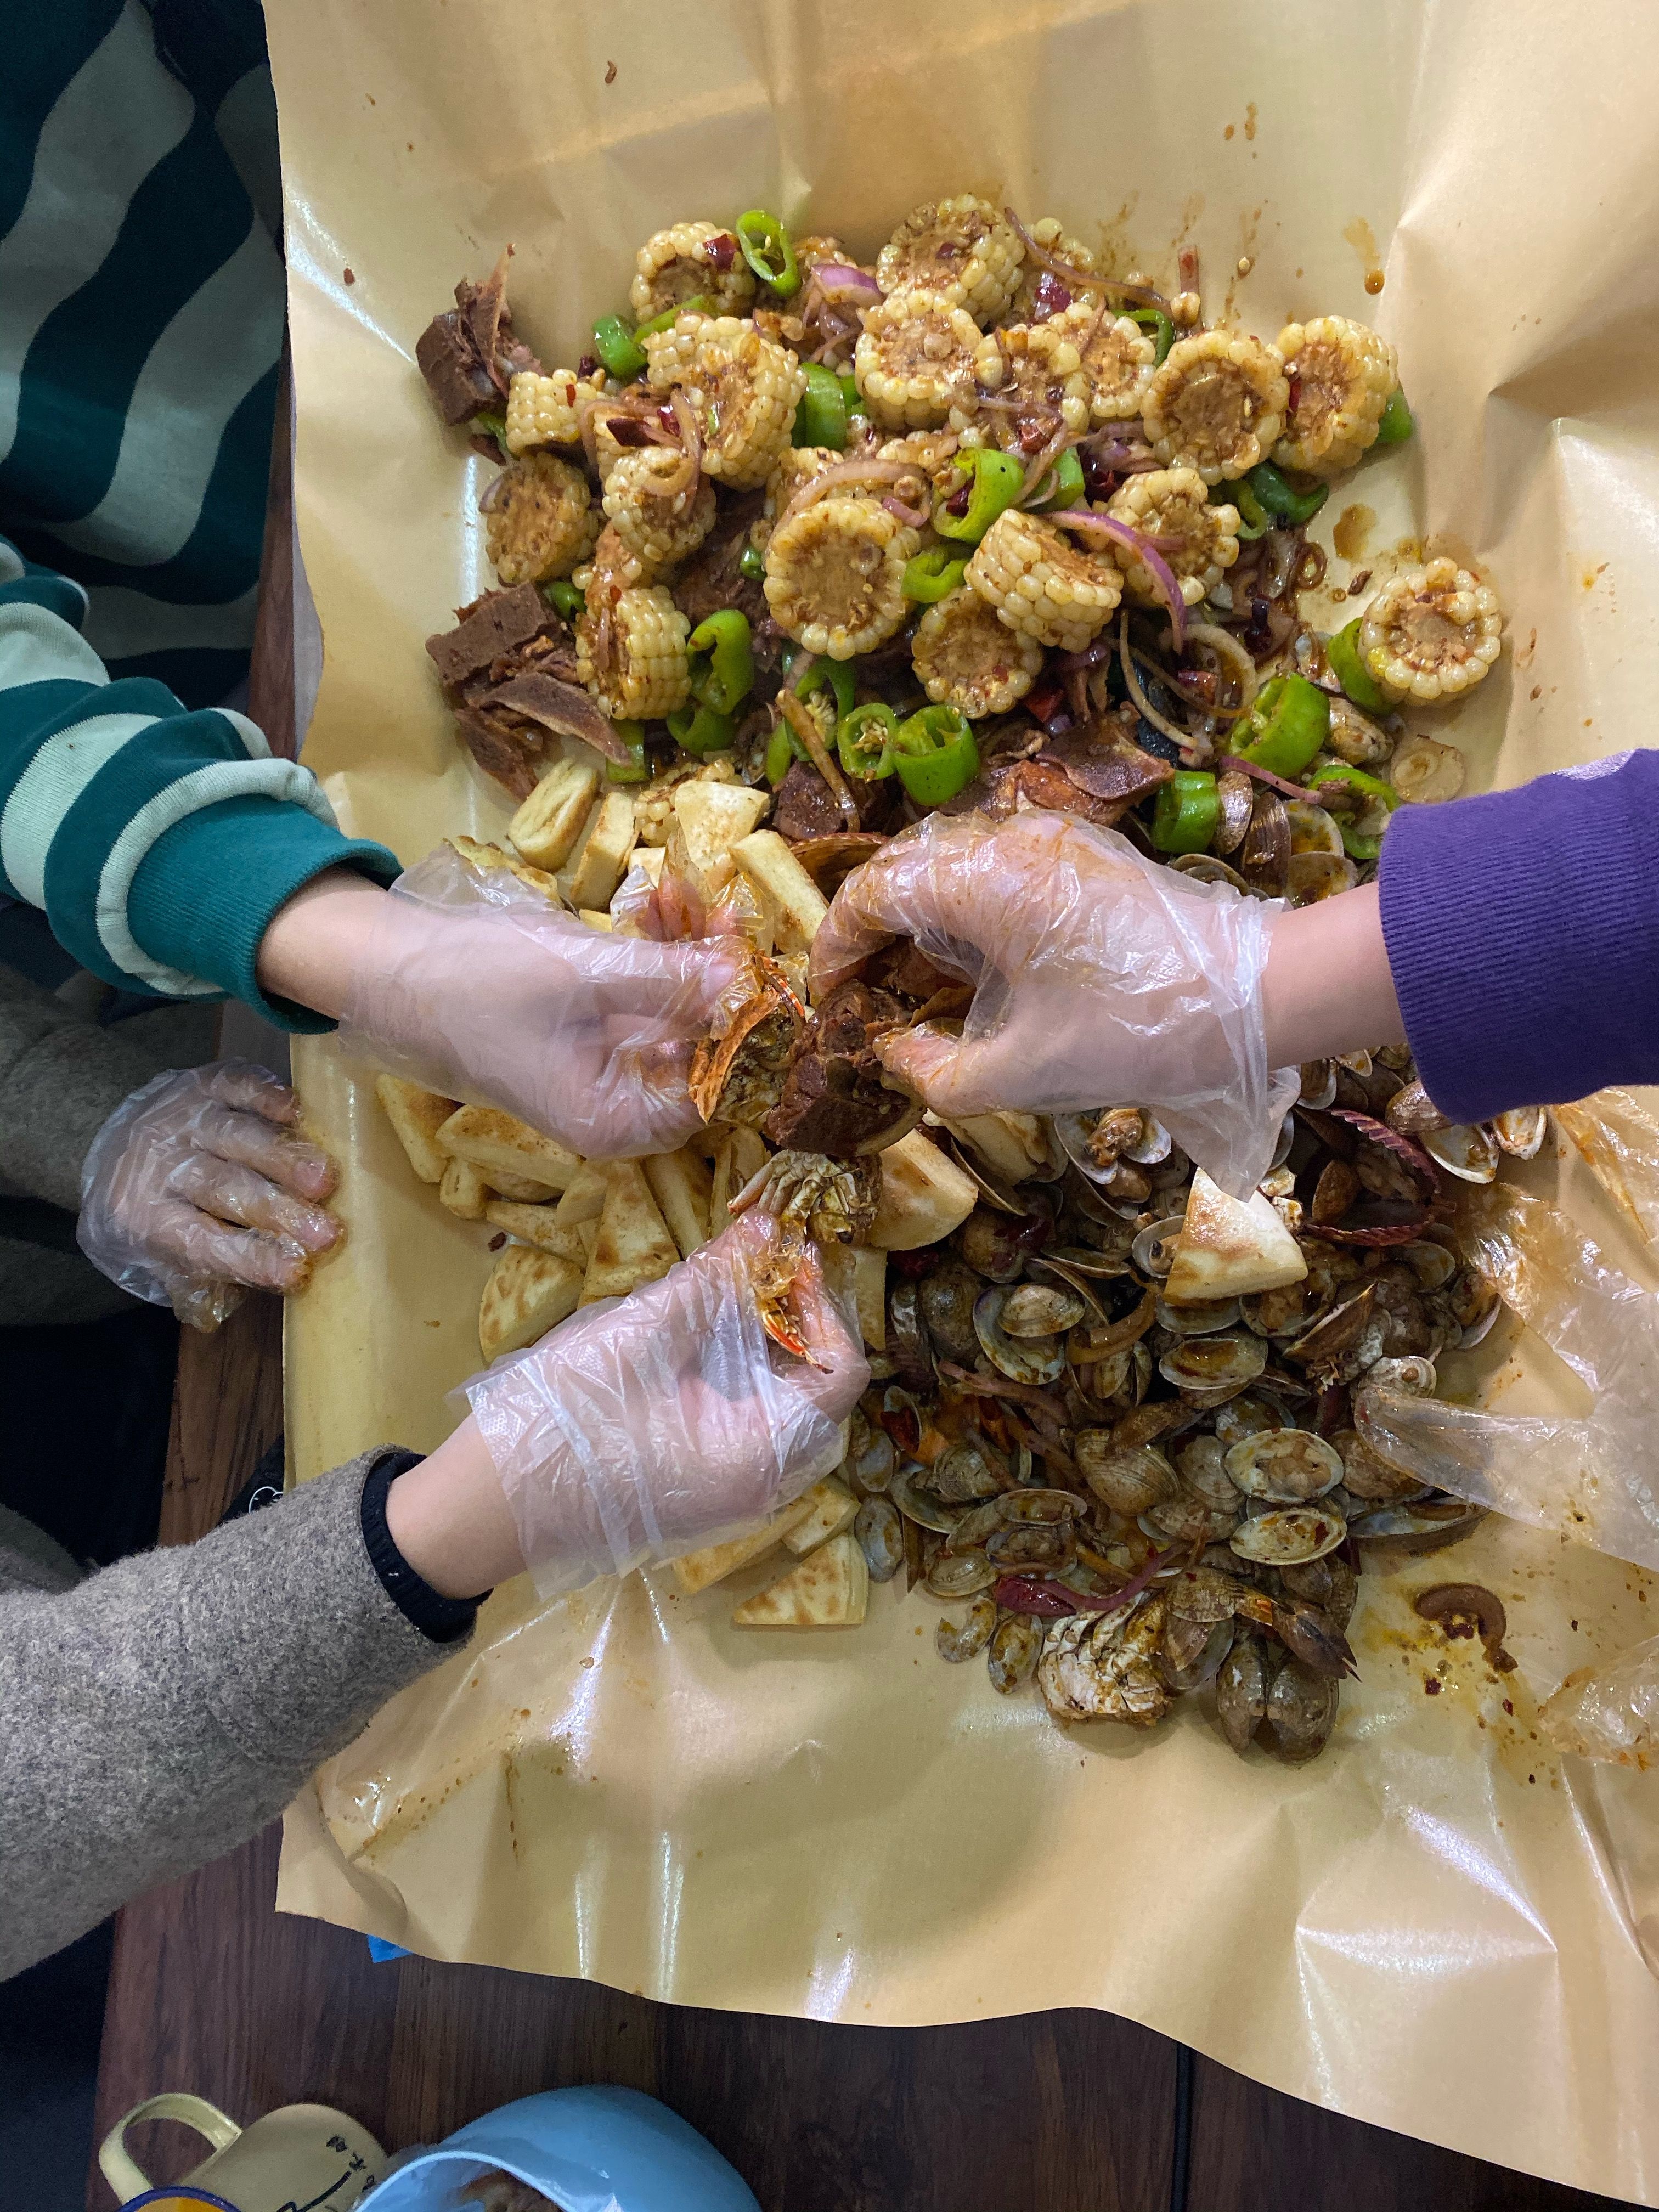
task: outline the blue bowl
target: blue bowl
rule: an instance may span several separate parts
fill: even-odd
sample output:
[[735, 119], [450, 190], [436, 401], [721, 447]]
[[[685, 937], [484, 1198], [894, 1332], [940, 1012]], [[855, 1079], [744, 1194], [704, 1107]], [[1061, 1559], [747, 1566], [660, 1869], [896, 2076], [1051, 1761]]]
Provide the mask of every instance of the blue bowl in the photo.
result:
[[453, 2212], [458, 2190], [485, 2172], [502, 2168], [539, 2191], [563, 2212], [760, 2212], [757, 2199], [732, 2167], [688, 2124], [655, 2099], [622, 2087], [577, 2087], [546, 2092], [518, 2100], [467, 2124], [434, 2148], [414, 2154], [373, 2191], [374, 2212]]

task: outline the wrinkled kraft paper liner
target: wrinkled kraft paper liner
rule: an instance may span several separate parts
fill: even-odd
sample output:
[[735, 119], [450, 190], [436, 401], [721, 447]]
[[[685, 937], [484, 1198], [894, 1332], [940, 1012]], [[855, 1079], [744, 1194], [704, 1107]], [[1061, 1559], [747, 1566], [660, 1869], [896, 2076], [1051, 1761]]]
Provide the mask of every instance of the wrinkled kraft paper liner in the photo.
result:
[[[1604, 758], [1650, 727], [1659, 575], [1659, 396], [1656, 396], [1659, 21], [1620, 6], [1229, 5], [1223, 0], [884, 6], [858, 17], [806, 4], [574, 5], [572, 0], [270, 0], [286, 173], [302, 546], [326, 634], [327, 666], [307, 750], [347, 825], [416, 859], [451, 830], [499, 836], [507, 810], [457, 750], [421, 641], [489, 581], [473, 503], [487, 470], [437, 425], [412, 362], [415, 337], [462, 274], [482, 274], [511, 239], [519, 322], [549, 363], [574, 362], [592, 315], [623, 303], [635, 246], [664, 222], [766, 204], [869, 253], [913, 203], [963, 188], [1010, 198], [1171, 283], [1179, 243], [1200, 248], [1206, 301], [1271, 336], [1293, 314], [1372, 315], [1397, 343], [1422, 435], [1338, 489], [1322, 524], [1346, 520], [1331, 580], [1388, 568], [1413, 531], [1488, 562], [1511, 614], [1511, 649], [1455, 728], [1478, 785]], [[1547, 1758], [1528, 1716], [1569, 1669], [1652, 1631], [1646, 1577], [1528, 1530], [1492, 1524], [1458, 1552], [1368, 1583], [1353, 1635], [1363, 1668], [1328, 1755], [1301, 1772], [1235, 1755], [1190, 1705], [1149, 1744], [1111, 1727], [1059, 1732], [1035, 1696], [999, 1700], [981, 1668], [935, 1659], [932, 1601], [880, 1589], [861, 1632], [797, 1638], [731, 1631], [732, 1585], [684, 1601], [665, 1575], [595, 1588], [538, 1613], [521, 1584], [492, 1600], [478, 1646], [395, 1702], [289, 1814], [280, 1903], [444, 1956], [592, 1978], [672, 2000], [878, 2023], [938, 2022], [1083, 2003], [1130, 2015], [1273, 2085], [1369, 2119], [1587, 2187], [1659, 2203], [1659, 1994], [1641, 1948], [1659, 1889], [1656, 1785]], [[474, 1368], [487, 1230], [449, 1217], [410, 1176], [359, 1073], [309, 1042], [295, 1054], [318, 1132], [341, 1158], [350, 1246], [289, 1315], [289, 1439], [303, 1478], [381, 1438], [429, 1448], [449, 1426], [444, 1393]], [[1472, 1648], [1430, 1638], [1407, 1594], [1449, 1574], [1490, 1582], [1508, 1602], [1520, 1675], [1492, 1680]], [[1583, 1170], [1549, 1148], [1530, 1173], [1638, 1273], [1649, 1267]], [[1467, 1381], [1516, 1407], [1551, 1402], [1561, 1370], [1511, 1334]]]

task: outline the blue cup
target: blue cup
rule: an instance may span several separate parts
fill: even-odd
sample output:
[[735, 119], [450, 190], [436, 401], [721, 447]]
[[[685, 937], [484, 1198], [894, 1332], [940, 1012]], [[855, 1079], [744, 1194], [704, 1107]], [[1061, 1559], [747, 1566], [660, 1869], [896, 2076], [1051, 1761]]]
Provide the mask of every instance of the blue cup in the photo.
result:
[[689, 2124], [654, 2099], [623, 2087], [578, 2087], [546, 2092], [518, 2100], [464, 2126], [439, 2146], [414, 2154], [373, 2191], [374, 2212], [453, 2212], [459, 2188], [489, 2171], [503, 2169], [543, 2193], [562, 2212], [760, 2212], [757, 2199], [732, 2167]]

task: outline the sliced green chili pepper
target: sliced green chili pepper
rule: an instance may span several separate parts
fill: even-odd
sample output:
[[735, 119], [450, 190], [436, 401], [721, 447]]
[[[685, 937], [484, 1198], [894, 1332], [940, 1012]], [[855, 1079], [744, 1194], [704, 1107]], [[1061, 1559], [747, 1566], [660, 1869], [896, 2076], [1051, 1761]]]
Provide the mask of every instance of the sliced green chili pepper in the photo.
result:
[[544, 582], [538, 588], [544, 600], [566, 619], [574, 621], [584, 611], [586, 603], [584, 592], [567, 580]]
[[869, 780], [883, 778], [894, 774], [897, 763], [893, 750], [893, 740], [898, 726], [896, 714], [883, 702], [870, 702], [854, 708], [841, 723], [837, 737], [837, 750], [842, 768], [847, 775]]
[[764, 555], [761, 550], [751, 543], [745, 545], [738, 562], [739, 573], [746, 579], [757, 581], [763, 579], [765, 572]]
[[842, 371], [837, 378], [848, 416], [865, 411], [865, 404], [853, 373]]
[[971, 726], [957, 708], [940, 703], [924, 708], [897, 726], [891, 741], [897, 772], [905, 789], [919, 805], [931, 807], [944, 804], [964, 788], [979, 772], [979, 755]]
[[903, 571], [902, 588], [905, 599], [919, 604], [930, 604], [941, 600], [963, 584], [965, 577], [966, 558], [951, 556], [948, 548], [937, 546], [926, 549], [908, 562]]
[[1410, 438], [1414, 429], [1414, 422], [1402, 389], [1397, 386], [1390, 393], [1379, 423], [1376, 444], [1385, 446], [1402, 442]]
[[815, 694], [826, 688], [832, 695], [836, 727], [853, 710], [854, 696], [854, 675], [850, 663], [820, 654], [808, 658], [793, 680], [794, 694], [804, 702], [809, 702]]
[[968, 499], [965, 512], [951, 513], [951, 501], [960, 498], [960, 489], [937, 502], [933, 518], [934, 528], [944, 537], [977, 544], [1000, 514], [1015, 502], [1024, 481], [1026, 465], [1017, 456], [988, 447], [957, 454], [955, 465], [969, 472]]
[[646, 356], [631, 331], [620, 317], [613, 314], [599, 319], [592, 325], [594, 348], [599, 360], [610, 376], [624, 381], [640, 374], [647, 366]]
[[1297, 779], [1318, 755], [1328, 736], [1329, 707], [1326, 693], [1298, 673], [1286, 672], [1272, 678], [1259, 692], [1248, 720], [1252, 741], [1242, 747], [1242, 757], [1285, 779]]
[[1363, 617], [1356, 617], [1326, 641], [1326, 659], [1346, 696], [1365, 712], [1375, 714], [1388, 712], [1392, 702], [1376, 683], [1365, 664], [1358, 641]]
[[1249, 471], [1243, 479], [1266, 514], [1273, 520], [1299, 526], [1307, 524], [1323, 505], [1329, 495], [1329, 484], [1321, 482], [1305, 493], [1297, 493], [1273, 464], [1263, 461]]
[[506, 461], [511, 462], [515, 457], [507, 445], [505, 417], [499, 414], [482, 411], [471, 418], [468, 427], [473, 434], [493, 438]]
[[1352, 817], [1335, 816], [1346, 852], [1351, 858], [1364, 862], [1378, 858], [1388, 818], [1401, 803], [1399, 793], [1385, 781], [1346, 764], [1333, 764], [1321, 768], [1310, 781], [1310, 790], [1342, 781], [1354, 789], [1369, 803]]
[[754, 668], [750, 623], [738, 609], [721, 609], [711, 614], [691, 632], [687, 644], [693, 697], [720, 715], [730, 715], [753, 689]]
[[1151, 841], [1158, 851], [1177, 854], [1207, 850], [1221, 818], [1216, 776], [1209, 772], [1178, 770], [1158, 788], [1153, 811]]
[[735, 741], [735, 723], [732, 714], [720, 711], [703, 700], [695, 700], [671, 712], [666, 720], [670, 732], [686, 752], [699, 757], [730, 750]]
[[1136, 308], [1125, 308], [1118, 310], [1138, 325], [1154, 332], [1155, 341], [1154, 367], [1162, 366], [1175, 340], [1175, 325], [1168, 314], [1157, 308], [1146, 307]]
[[795, 447], [821, 447], [840, 451], [845, 449], [848, 410], [840, 380], [833, 370], [820, 363], [808, 363], [804, 369], [807, 385], [797, 405], [791, 441]]
[[738, 218], [735, 231], [744, 258], [753, 272], [781, 298], [791, 297], [800, 287], [801, 277], [794, 250], [780, 217], [758, 208], [746, 212]]
[[805, 757], [804, 749], [794, 737], [787, 721], [781, 720], [769, 738], [763, 757], [763, 771], [769, 784], [775, 790], [781, 785], [797, 759]]
[[1241, 541], [1252, 542], [1264, 535], [1269, 526], [1269, 519], [1245, 481], [1221, 482], [1211, 488], [1210, 504], [1233, 503], [1241, 518], [1237, 535]]
[[1040, 511], [1057, 510], [1077, 505], [1086, 499], [1086, 484], [1081, 463], [1075, 451], [1067, 447], [1042, 481], [1049, 487], [1045, 496], [1034, 503]]
[[612, 731], [623, 739], [629, 748], [629, 758], [626, 763], [607, 760], [606, 769], [608, 781], [614, 784], [632, 784], [649, 781], [650, 769], [646, 757], [643, 725], [637, 721], [619, 720], [611, 723]]
[[697, 295], [687, 299], [637, 325], [634, 335], [636, 341], [670, 329], [681, 314], [690, 313], [713, 316], [715, 304], [708, 295]]

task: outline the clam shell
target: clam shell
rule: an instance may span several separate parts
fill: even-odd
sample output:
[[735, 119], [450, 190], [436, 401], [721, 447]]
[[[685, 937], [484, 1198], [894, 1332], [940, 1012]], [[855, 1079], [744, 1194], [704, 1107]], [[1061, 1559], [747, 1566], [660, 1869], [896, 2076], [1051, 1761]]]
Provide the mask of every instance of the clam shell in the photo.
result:
[[1348, 1526], [1339, 1514], [1314, 1504], [1278, 1507], [1243, 1521], [1229, 1537], [1230, 1547], [1239, 1557], [1267, 1565], [1284, 1566], [1318, 1559], [1338, 1547], [1346, 1539]]
[[966, 1439], [950, 1445], [937, 1456], [927, 1474], [927, 1485], [948, 1506], [997, 1496], [1008, 1487], [1009, 1475], [1006, 1466], [988, 1446]]
[[1486, 1510], [1457, 1499], [1445, 1498], [1386, 1505], [1355, 1518], [1350, 1530], [1358, 1543], [1388, 1542], [1412, 1553], [1433, 1552], [1462, 1539], [1486, 1517]]
[[1209, 854], [1194, 854], [1177, 856], [1170, 865], [1173, 870], [1201, 883], [1223, 883], [1245, 896], [1252, 895], [1252, 887], [1238, 872], [1225, 862]]
[[1158, 1283], [1166, 1279], [1173, 1264], [1175, 1246], [1184, 1224], [1184, 1216], [1175, 1213], [1146, 1225], [1135, 1237], [1130, 1249], [1134, 1267], [1146, 1279]]
[[1001, 1304], [999, 1324], [1005, 1335], [1024, 1341], [1057, 1336], [1084, 1320], [1087, 1310], [1083, 1299], [1073, 1290], [1027, 1280], [1010, 1289]]
[[1202, 1393], [1219, 1390], [1234, 1391], [1247, 1385], [1262, 1372], [1267, 1362], [1266, 1345], [1259, 1337], [1241, 1332], [1211, 1335], [1189, 1336], [1164, 1353], [1158, 1362], [1160, 1374], [1179, 1389]]
[[1459, 1263], [1455, 1255], [1445, 1246], [1425, 1239], [1402, 1247], [1398, 1256], [1411, 1268], [1420, 1288], [1431, 1291], [1443, 1287], [1456, 1272]]
[[1009, 1336], [1000, 1325], [1003, 1308], [1012, 1293], [1007, 1288], [997, 1287], [982, 1293], [973, 1308], [975, 1328], [982, 1352], [996, 1370], [1013, 1381], [1039, 1387], [1056, 1381], [1066, 1367], [1066, 1348], [1063, 1338], [1053, 1335], [1023, 1340]]
[[1322, 1497], [1342, 1481], [1344, 1468], [1341, 1455], [1331, 1445], [1306, 1430], [1283, 1428], [1258, 1430], [1227, 1449], [1225, 1462], [1227, 1474], [1241, 1492], [1281, 1504], [1300, 1504]]
[[1073, 1455], [1091, 1491], [1112, 1510], [1132, 1516], [1146, 1510], [1175, 1492], [1177, 1486], [1176, 1472], [1165, 1455], [1152, 1445], [1114, 1449], [1109, 1430], [1086, 1429], [1077, 1431]]
[[1076, 1540], [1070, 1521], [1048, 1523], [1030, 1522], [1001, 1528], [987, 1540], [985, 1552], [999, 1574], [1042, 1571], [1058, 1569], [1068, 1564], [1074, 1553]]
[[1160, 1298], [1155, 1309], [1156, 1324], [1170, 1334], [1180, 1336], [1206, 1335], [1234, 1327], [1240, 1320], [1241, 1306], [1239, 1299], [1192, 1302], [1175, 1304]]
[[872, 1580], [881, 1583], [890, 1580], [902, 1564], [904, 1550], [902, 1524], [899, 1512], [886, 1497], [867, 1498], [860, 1508], [854, 1524], [854, 1534], [864, 1555]]
[[1323, 1110], [1334, 1103], [1337, 1085], [1335, 1063], [1328, 1059], [1304, 1063], [1301, 1070], [1302, 1084], [1297, 1103], [1314, 1110]]
[[1010, 1694], [1031, 1679], [1041, 1656], [1044, 1638], [1044, 1622], [1033, 1616], [1016, 1614], [1002, 1620], [994, 1632], [988, 1648], [988, 1668], [994, 1688], [1002, 1694]]
[[1004, 1494], [994, 1504], [994, 1509], [1004, 1525], [1032, 1524], [1057, 1525], [1079, 1517], [1085, 1510], [1085, 1501], [1073, 1491], [1053, 1488], [1022, 1488]]
[[1493, 1118], [1489, 1125], [1492, 1133], [1501, 1150], [1510, 1156], [1527, 1160], [1535, 1157], [1542, 1146], [1547, 1126], [1546, 1109], [1540, 1106], [1513, 1109]]
[[1439, 1166], [1459, 1179], [1476, 1184], [1488, 1184], [1495, 1179], [1498, 1163], [1498, 1147], [1490, 1132], [1481, 1126], [1449, 1125], [1445, 1127], [1416, 1131], [1417, 1139]]
[[935, 1644], [939, 1657], [950, 1663], [960, 1663], [976, 1656], [989, 1642], [997, 1624], [998, 1609], [994, 1598], [988, 1595], [976, 1595], [960, 1626], [948, 1619], [942, 1619], [936, 1624]]
[[1285, 802], [1285, 810], [1290, 833], [1290, 851], [1292, 860], [1305, 855], [1346, 857], [1340, 828], [1328, 809], [1310, 800]]
[[1277, 1401], [1263, 1394], [1248, 1391], [1231, 1399], [1215, 1416], [1215, 1435], [1224, 1448], [1230, 1449], [1255, 1434], [1279, 1431], [1293, 1426], [1290, 1416]]
[[1285, 890], [1293, 905], [1302, 908], [1355, 888], [1358, 879], [1358, 871], [1353, 861], [1345, 855], [1318, 852], [1306, 852], [1292, 855], [1286, 866]]
[[948, 1506], [918, 1486], [915, 1477], [922, 1471], [911, 1464], [900, 1468], [892, 1479], [889, 1495], [900, 1513], [907, 1519], [920, 1527], [948, 1535], [953, 1532], [963, 1511], [960, 1507]]
[[931, 1565], [923, 1581], [930, 1595], [947, 1599], [971, 1596], [989, 1589], [997, 1578], [998, 1571], [983, 1551], [972, 1549], [959, 1553], [946, 1549], [941, 1552]]

